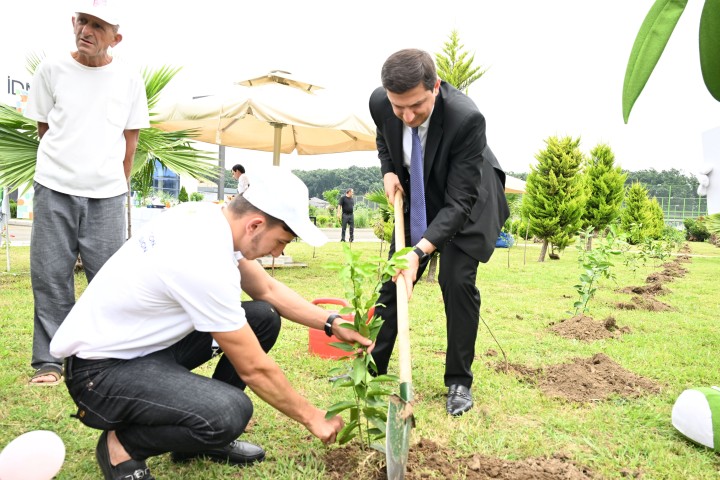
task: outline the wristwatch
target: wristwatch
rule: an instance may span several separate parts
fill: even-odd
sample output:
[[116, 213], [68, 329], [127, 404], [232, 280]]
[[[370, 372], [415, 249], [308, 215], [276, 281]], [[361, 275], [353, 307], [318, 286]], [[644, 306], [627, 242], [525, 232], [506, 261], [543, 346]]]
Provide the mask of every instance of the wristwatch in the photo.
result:
[[336, 314], [331, 314], [326, 321], [324, 325], [324, 330], [327, 336], [330, 337], [333, 335], [332, 330], [332, 326], [334, 321], [338, 318], [340, 318], [340, 315]]
[[422, 262], [429, 254], [426, 253], [421, 249], [417, 246], [415, 246], [413, 250], [413, 254], [414, 252], [418, 257], [420, 262]]

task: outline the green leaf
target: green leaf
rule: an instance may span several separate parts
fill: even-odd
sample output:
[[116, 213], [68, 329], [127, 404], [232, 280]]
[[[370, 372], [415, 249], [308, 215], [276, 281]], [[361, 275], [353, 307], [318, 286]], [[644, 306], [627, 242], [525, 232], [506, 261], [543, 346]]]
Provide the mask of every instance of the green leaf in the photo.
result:
[[356, 430], [358, 426], [358, 422], [349, 422], [341, 429], [337, 436], [337, 440], [340, 445], [344, 444], [348, 442], [357, 436]]
[[395, 375], [387, 374], [383, 374], [385, 375], [377, 375], [379, 376], [373, 378], [369, 383], [384, 382], [399, 382], [399, 377]]
[[364, 383], [367, 373], [365, 365], [365, 358], [360, 357], [353, 360], [353, 369], [350, 375], [355, 385], [360, 385], [358, 384]]
[[348, 352], [353, 352], [355, 351], [355, 347], [346, 343], [342, 342], [330, 342], [329, 346], [330, 345], [341, 350]]
[[718, 101], [720, 101], [720, 0], [705, 0], [704, 6], [702, 11], [699, 30], [699, 47], [701, 68], [704, 82], [711, 95]]
[[343, 401], [335, 404], [330, 407], [329, 408], [325, 416], [326, 419], [329, 419], [342, 412], [350, 408], [356, 407], [355, 401]]
[[386, 432], [387, 419], [387, 415], [382, 416], [384, 417], [372, 418], [372, 417], [368, 419], [371, 424], [375, 427], [379, 429], [383, 434]]
[[351, 379], [347, 376], [341, 376], [332, 380], [332, 384], [333, 388], [338, 388], [353, 387], [354, 385]]
[[624, 122], [627, 123], [631, 111], [635, 102], [644, 88], [662, 53], [687, 3], [687, 0], [656, 0], [648, 13], [641, 26], [632, 48], [627, 67], [623, 86], [622, 105]]
[[374, 419], [378, 419], [383, 422], [387, 420], [387, 404], [385, 404], [383, 408], [376, 407], [372, 407], [368, 406], [363, 408], [363, 413], [368, 420]]

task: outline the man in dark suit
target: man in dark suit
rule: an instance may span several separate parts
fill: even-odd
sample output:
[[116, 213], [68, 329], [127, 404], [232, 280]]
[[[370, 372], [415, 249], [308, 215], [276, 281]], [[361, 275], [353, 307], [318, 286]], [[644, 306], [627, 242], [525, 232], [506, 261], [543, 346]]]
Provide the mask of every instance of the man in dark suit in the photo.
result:
[[[387, 59], [382, 68], [382, 85], [372, 93], [369, 105], [377, 130], [377, 145], [386, 196], [392, 201], [396, 193], [405, 195], [406, 245], [415, 247], [407, 256], [409, 267], [401, 272], [405, 277], [410, 297], [413, 285], [426, 269], [430, 254], [437, 250], [441, 252], [439, 279], [444, 301], [447, 325], [447, 345], [444, 381], [448, 389], [447, 412], [456, 417], [472, 408], [472, 367], [479, 321], [480, 293], [476, 286], [478, 262], [487, 262], [494, 251], [495, 243], [509, 212], [504, 192], [505, 175], [486, 142], [484, 118], [470, 98], [438, 78], [432, 57], [426, 52], [414, 49], [397, 51]], [[380, 374], [386, 373], [397, 334], [396, 288], [391, 280], [382, 285], [378, 303], [386, 305], [375, 310], [385, 321], [372, 352]], [[410, 225], [418, 216], [408, 201], [411, 197], [411, 146], [418, 136], [422, 147], [422, 159], [426, 226], [420, 238], [410, 238]], [[395, 251], [393, 238], [390, 255]]]

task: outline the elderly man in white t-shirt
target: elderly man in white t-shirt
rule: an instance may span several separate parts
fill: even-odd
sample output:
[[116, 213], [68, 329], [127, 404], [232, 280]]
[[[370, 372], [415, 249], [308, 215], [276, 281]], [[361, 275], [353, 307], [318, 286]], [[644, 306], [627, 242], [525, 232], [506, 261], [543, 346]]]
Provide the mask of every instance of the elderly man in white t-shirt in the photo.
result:
[[[191, 202], [166, 211], [133, 236], [101, 269], [57, 332], [51, 344], [52, 354], [66, 359], [67, 388], [78, 407], [77, 417], [86, 425], [103, 431], [95, 453], [106, 480], [120, 480], [138, 470], [151, 479], [145, 459], [171, 451], [174, 462], [204, 457], [224, 463], [247, 464], [263, 460], [266, 454], [261, 447], [235, 439], [243, 433], [254, 411], [251, 401], [243, 390], [246, 385], [271, 406], [300, 423], [323, 442], [333, 442], [344, 423], [340, 417], [325, 418], [326, 412], [313, 406], [294, 390], [276, 363], [267, 354], [279, 334], [281, 316], [345, 341], [370, 346], [370, 340], [339, 324], [346, 321], [301, 298], [298, 294], [269, 275], [255, 259], [270, 254], [277, 257], [297, 235], [312, 246], [322, 246], [328, 239], [308, 218], [308, 190], [301, 180], [288, 171], [274, 166], [269, 173], [255, 175], [248, 190], [225, 205]], [[222, 353], [211, 379], [191, 371], [211, 359], [218, 350]], [[241, 289], [255, 301], [241, 303]]]
[[54, 58], [47, 58], [38, 67], [33, 80], [25, 116], [36, 121], [40, 138], [34, 182], [34, 217], [31, 240], [31, 276], [34, 299], [34, 332], [31, 365], [35, 370], [29, 384], [45, 386], [59, 384], [62, 374], [61, 361], [49, 354], [49, 343], [75, 302], [74, 268], [79, 253], [89, 283], [110, 256], [118, 250], [125, 240], [124, 202], [140, 129], [150, 126], [144, 83], [140, 74], [109, 55], [108, 49], [120, 43], [119, 18], [106, 1], [85, 0], [72, 18], [77, 50]]

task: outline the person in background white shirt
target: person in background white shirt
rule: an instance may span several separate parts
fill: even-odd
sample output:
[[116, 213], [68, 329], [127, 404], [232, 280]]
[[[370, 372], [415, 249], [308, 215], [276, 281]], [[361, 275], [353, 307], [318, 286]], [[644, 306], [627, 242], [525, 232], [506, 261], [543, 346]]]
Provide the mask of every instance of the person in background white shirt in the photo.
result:
[[36, 122], [40, 139], [34, 181], [34, 216], [31, 240], [31, 276], [34, 299], [34, 331], [31, 365], [35, 370], [29, 385], [57, 385], [62, 377], [61, 361], [49, 353], [50, 340], [75, 303], [74, 268], [79, 254], [89, 283], [105, 262], [121, 247], [125, 240], [124, 204], [140, 129], [149, 127], [149, 117], [144, 83], [140, 74], [110, 55], [108, 49], [119, 44], [123, 38], [119, 30], [120, 20], [108, 1], [84, 0], [72, 19], [77, 51], [43, 60], [36, 70], [25, 115]]
[[249, 180], [244, 168], [241, 164], [237, 164], [232, 167], [232, 174], [234, 179], [238, 181], [237, 191], [239, 195], [244, 193], [247, 189], [249, 185]]

